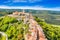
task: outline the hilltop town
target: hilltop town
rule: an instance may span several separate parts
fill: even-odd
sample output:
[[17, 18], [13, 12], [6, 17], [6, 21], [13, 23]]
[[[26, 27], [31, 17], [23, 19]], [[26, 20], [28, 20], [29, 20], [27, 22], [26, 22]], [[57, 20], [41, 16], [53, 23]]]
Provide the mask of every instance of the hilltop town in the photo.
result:
[[29, 23], [29, 30], [31, 33], [32, 34], [27, 33], [25, 36], [25, 40], [47, 40], [45, 37], [43, 30], [40, 26], [41, 25], [37, 25], [39, 24], [35, 21], [33, 16], [31, 16], [33, 15], [29, 13], [25, 13], [23, 9], [23, 12], [16, 12], [18, 11], [13, 12], [13, 14], [7, 16], [9, 16], [14, 17], [18, 19], [19, 20], [23, 20], [24, 22], [24, 24]]
[[[60, 27], [58, 27], [54, 25], [54, 26], [46, 22], [46, 20], [42, 19], [39, 17], [38, 16], [38, 15], [41, 16], [41, 14], [39, 15], [38, 13], [37, 16], [33, 16], [37, 14], [32, 15], [34, 14], [30, 12], [31, 13], [24, 11], [26, 10], [21, 11], [23, 12], [15, 11], [11, 13], [9, 13], [5, 15], [0, 17], [0, 40], [59, 40], [60, 38], [59, 39], [60, 35], [59, 32], [60, 34]], [[45, 16], [46, 16], [46, 15], [45, 14]]]

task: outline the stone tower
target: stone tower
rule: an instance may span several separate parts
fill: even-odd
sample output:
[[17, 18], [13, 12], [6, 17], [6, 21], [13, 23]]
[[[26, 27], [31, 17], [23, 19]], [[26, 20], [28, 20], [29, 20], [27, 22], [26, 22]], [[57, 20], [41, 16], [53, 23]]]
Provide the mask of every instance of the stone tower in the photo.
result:
[[24, 8], [22, 12], [23, 12], [24, 15], [25, 12]]

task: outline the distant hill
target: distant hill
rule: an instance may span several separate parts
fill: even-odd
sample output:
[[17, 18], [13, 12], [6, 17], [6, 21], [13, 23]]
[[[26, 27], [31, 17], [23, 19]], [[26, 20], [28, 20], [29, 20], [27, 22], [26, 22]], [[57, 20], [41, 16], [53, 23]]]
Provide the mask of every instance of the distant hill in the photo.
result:
[[[54, 24], [59, 24], [60, 25], [59, 21], [60, 23], [60, 11], [55, 11], [43, 10], [35, 10], [29, 9], [25, 9], [25, 12], [28, 12], [33, 14], [33, 16], [38, 16], [39, 18], [43, 18], [47, 23]], [[13, 13], [11, 12], [17, 11], [22, 12], [23, 9], [0, 9], [0, 16], [11, 14]]]
[[[60, 14], [60, 11], [55, 11], [43, 10], [35, 10], [29, 9], [25, 9], [25, 12], [37, 13], [42, 13], [46, 12], [50, 14]], [[0, 12], [11, 12], [18, 11], [20, 12], [24, 9], [0, 9]]]

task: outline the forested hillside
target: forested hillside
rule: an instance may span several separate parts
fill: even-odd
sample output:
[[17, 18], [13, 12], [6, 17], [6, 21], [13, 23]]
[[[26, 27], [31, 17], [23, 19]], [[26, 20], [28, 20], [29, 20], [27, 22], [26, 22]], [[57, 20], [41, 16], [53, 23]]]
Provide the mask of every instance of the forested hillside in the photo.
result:
[[[28, 28], [29, 24], [23, 24], [23, 21], [19, 21], [15, 18], [13, 17], [5, 16], [4, 18], [0, 18], [0, 31], [5, 33], [6, 34], [7, 34], [9, 40], [17, 40], [17, 39], [21, 40], [25, 40], [24, 36], [27, 32], [28, 33], [29, 26]], [[60, 27], [55, 27], [50, 24], [48, 24], [42, 19], [38, 17], [34, 17], [34, 18], [42, 28], [47, 39], [50, 40], [60, 40]], [[0, 36], [0, 40], [4, 40], [5, 38], [5, 36], [4, 38], [1, 34]], [[25, 28], [25, 29], [24, 30], [24, 28]]]
[[46, 37], [47, 37], [48, 40], [60, 40], [60, 27], [55, 26], [57, 27], [51, 25], [51, 24], [46, 23], [45, 21], [38, 17], [35, 17], [35, 19], [43, 29], [44, 32]]
[[[0, 18], [0, 32], [5, 32], [3, 33], [7, 34], [9, 40], [24, 40], [24, 34], [28, 32], [28, 24], [23, 24], [23, 21], [19, 21], [15, 18], [13, 17], [5, 16], [4, 18]], [[0, 36], [0, 40], [4, 40], [2, 39], [6, 40], [5, 39], [1, 34]], [[23, 29], [24, 28], [26, 29]]]

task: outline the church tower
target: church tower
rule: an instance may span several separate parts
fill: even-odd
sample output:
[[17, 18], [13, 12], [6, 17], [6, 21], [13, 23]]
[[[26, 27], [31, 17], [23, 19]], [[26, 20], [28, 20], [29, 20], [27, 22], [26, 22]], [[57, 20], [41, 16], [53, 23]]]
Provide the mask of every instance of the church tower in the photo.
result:
[[24, 15], [25, 11], [23, 8], [23, 13]]

